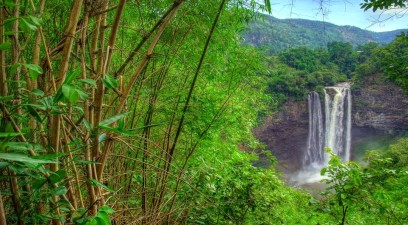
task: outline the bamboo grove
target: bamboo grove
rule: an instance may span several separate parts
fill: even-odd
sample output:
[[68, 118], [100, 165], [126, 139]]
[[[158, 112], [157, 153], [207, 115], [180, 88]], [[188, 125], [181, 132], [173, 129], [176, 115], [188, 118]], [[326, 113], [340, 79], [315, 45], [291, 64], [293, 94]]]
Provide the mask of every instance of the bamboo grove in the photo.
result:
[[[218, 157], [233, 157], [231, 151], [241, 145], [248, 149], [257, 145], [249, 131], [256, 115], [242, 104], [256, 106], [254, 99], [262, 95], [262, 90], [255, 87], [258, 54], [250, 48], [240, 46], [238, 33], [243, 23], [254, 16], [254, 10], [260, 7], [270, 8], [270, 4], [260, 5], [256, 2], [217, 0], [200, 1], [194, 0], [73, 0], [1, 0], [0, 5], [0, 87], [1, 91], [0, 156], [0, 224], [185, 224], [192, 208], [207, 205], [196, 205], [195, 198], [203, 198], [198, 186], [203, 175], [196, 170], [206, 163], [202, 155], [206, 155], [214, 160]], [[254, 93], [249, 97], [242, 94], [249, 91]]]

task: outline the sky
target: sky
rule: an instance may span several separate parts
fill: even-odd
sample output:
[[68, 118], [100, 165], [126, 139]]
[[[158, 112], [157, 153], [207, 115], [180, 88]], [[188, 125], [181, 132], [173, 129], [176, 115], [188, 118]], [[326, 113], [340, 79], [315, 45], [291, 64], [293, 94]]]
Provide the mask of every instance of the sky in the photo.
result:
[[[272, 16], [282, 19], [291, 18], [299, 18], [329, 22], [338, 25], [348, 25], [355, 26], [360, 28], [378, 32], [385, 31], [389, 31], [399, 29], [408, 29], [408, 15], [403, 16], [407, 9], [396, 9], [385, 11], [378, 11], [374, 13], [371, 11], [365, 11], [359, 7], [363, 0], [325, 0], [322, 8], [319, 0], [271, 0], [272, 8]], [[401, 12], [397, 14], [397, 16], [395, 12]]]

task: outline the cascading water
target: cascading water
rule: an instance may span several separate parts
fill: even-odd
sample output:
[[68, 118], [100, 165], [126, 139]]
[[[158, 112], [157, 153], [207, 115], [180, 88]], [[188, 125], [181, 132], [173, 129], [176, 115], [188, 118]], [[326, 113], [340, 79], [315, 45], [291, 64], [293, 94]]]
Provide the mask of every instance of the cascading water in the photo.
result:
[[308, 96], [309, 123], [309, 133], [306, 153], [303, 159], [303, 165], [306, 166], [313, 164], [321, 164], [324, 160], [324, 135], [322, 111], [321, 106], [319, 94], [316, 92], [311, 92]]
[[[311, 92], [308, 96], [309, 122], [309, 133], [307, 145], [303, 160], [303, 168], [292, 180], [299, 184], [306, 183], [317, 182], [322, 178], [320, 175], [320, 170], [329, 162], [329, 156], [324, 151], [325, 147], [331, 148], [333, 152], [341, 157], [344, 162], [350, 160], [351, 132], [351, 98], [350, 83], [343, 83], [332, 87], [327, 87], [324, 89], [325, 97], [325, 116], [323, 119], [319, 95], [317, 92]], [[325, 121], [325, 126], [323, 126], [323, 120]]]
[[[341, 157], [344, 162], [350, 160], [351, 131], [351, 94], [349, 86], [346, 82], [345, 84], [333, 87], [327, 87], [324, 89], [325, 95], [325, 116], [326, 120], [325, 133], [325, 146], [329, 148], [337, 155]], [[329, 159], [326, 156], [326, 163]]]

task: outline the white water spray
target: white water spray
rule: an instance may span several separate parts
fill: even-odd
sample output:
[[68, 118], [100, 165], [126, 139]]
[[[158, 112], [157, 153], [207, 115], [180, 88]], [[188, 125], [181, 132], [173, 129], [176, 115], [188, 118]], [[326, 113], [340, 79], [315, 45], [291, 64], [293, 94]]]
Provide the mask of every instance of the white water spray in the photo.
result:
[[[325, 147], [330, 148], [334, 153], [341, 157], [343, 161], [350, 161], [351, 131], [351, 98], [350, 83], [343, 83], [332, 87], [327, 87], [324, 89], [325, 97], [325, 118], [322, 117], [321, 103], [320, 102], [319, 94], [315, 92], [311, 92], [308, 96], [309, 122], [309, 133], [307, 145], [303, 160], [303, 168], [292, 180], [299, 184], [309, 183], [318, 181], [323, 178], [320, 175], [320, 170], [329, 162], [329, 155], [324, 152]], [[325, 125], [323, 128], [323, 120], [325, 120]]]

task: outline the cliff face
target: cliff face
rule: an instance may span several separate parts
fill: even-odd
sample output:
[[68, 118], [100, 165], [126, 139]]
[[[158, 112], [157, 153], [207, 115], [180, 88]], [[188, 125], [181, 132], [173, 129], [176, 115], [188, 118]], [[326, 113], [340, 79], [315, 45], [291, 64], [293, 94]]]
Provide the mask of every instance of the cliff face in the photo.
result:
[[358, 89], [353, 90], [353, 106], [352, 110], [353, 114], [353, 126], [360, 127], [371, 128], [389, 133], [394, 133], [403, 131], [408, 129], [408, 96], [403, 91], [403, 90], [393, 83], [383, 81], [378, 75], [373, 75], [366, 78], [362, 87]]
[[[371, 137], [379, 136], [389, 134], [397, 134], [402, 132], [408, 130], [408, 96], [395, 84], [382, 80], [379, 75], [368, 76], [361, 87], [352, 89], [352, 152], [354, 146]], [[267, 145], [268, 149], [273, 153], [280, 163], [281, 169], [287, 172], [292, 172], [300, 168], [303, 152], [307, 146], [308, 130], [308, 114], [307, 101], [289, 101], [283, 105], [280, 111], [264, 121], [264, 123], [255, 129], [254, 133], [257, 138]], [[355, 159], [353, 155], [351, 159]]]
[[254, 133], [257, 138], [267, 145], [267, 147], [278, 160], [280, 165], [284, 171], [292, 172], [300, 168], [302, 162], [301, 156], [307, 145], [308, 131], [308, 107], [306, 101], [297, 102], [289, 101], [284, 104], [279, 112], [266, 119], [262, 125], [254, 129]]

